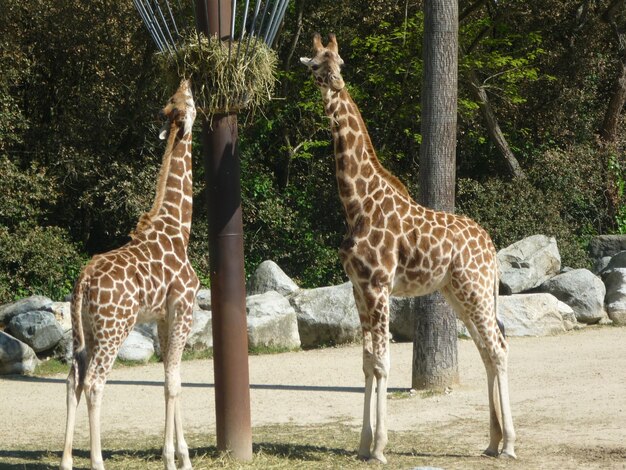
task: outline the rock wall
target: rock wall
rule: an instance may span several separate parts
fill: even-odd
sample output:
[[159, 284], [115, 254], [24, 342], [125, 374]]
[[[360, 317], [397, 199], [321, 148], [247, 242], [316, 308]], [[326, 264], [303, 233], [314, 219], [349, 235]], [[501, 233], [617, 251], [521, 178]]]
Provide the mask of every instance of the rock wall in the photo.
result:
[[[626, 236], [599, 237], [592, 243], [591, 253], [602, 268], [597, 274], [585, 269], [562, 269], [556, 239], [538, 235], [520, 241], [498, 252], [500, 267], [500, 294], [498, 304], [498, 315], [510, 336], [536, 336], [551, 335], [594, 324], [626, 325]], [[247, 282], [248, 341], [251, 347], [285, 349], [310, 348], [361, 341], [361, 329], [350, 283], [313, 289], [301, 289], [272, 261], [264, 261]], [[0, 306], [0, 374], [27, 374], [33, 371], [40, 358], [57, 357], [65, 361], [71, 360], [72, 341], [69, 302], [54, 302], [45, 296], [34, 296]], [[137, 325], [120, 349], [119, 357], [125, 360], [143, 362], [160, 353], [156, 324]], [[198, 292], [193, 316], [194, 323], [186, 345], [187, 350], [212, 349], [211, 292], [207, 288]], [[396, 341], [411, 341], [414, 333], [415, 298], [390, 298], [390, 332]], [[468, 335], [465, 327], [459, 321], [458, 328], [459, 335]]]

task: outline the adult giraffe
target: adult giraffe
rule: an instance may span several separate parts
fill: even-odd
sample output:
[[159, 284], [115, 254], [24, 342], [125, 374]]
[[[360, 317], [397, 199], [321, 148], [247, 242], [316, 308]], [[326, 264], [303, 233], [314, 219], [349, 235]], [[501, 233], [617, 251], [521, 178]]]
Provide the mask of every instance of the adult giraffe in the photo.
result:
[[[387, 380], [390, 366], [389, 349], [389, 296], [421, 296], [439, 289], [466, 326], [479, 350], [487, 372], [490, 410], [490, 442], [484, 453], [491, 456], [515, 457], [514, 447], [515, 435], [509, 401], [507, 367], [508, 344], [496, 316], [498, 281], [496, 252], [490, 237], [478, 224], [466, 217], [430, 210], [413, 201], [404, 185], [380, 164], [358, 108], [347, 91], [341, 73], [342, 60], [338, 53], [338, 45], [334, 35], [330, 35], [327, 47], [323, 45], [317, 33], [313, 40], [314, 58], [301, 58], [301, 62], [309, 68], [321, 92], [326, 114], [330, 118], [336, 164], [336, 176], [340, 198], [344, 208], [348, 229], [339, 251], [343, 266], [352, 283], [363, 333], [363, 368], [365, 376], [365, 401], [359, 454], [362, 458], [386, 462], [383, 452], [387, 443], [386, 416]], [[374, 378], [377, 386], [375, 433], [372, 429], [371, 412]], [[500, 454], [499, 446], [501, 439], [504, 446]]]
[[181, 391], [180, 364], [182, 352], [192, 324], [192, 309], [199, 281], [187, 257], [192, 211], [192, 188], [191, 133], [196, 111], [189, 81], [184, 80], [161, 112], [167, 121], [160, 136], [167, 139], [153, 210], [143, 216], [131, 241], [119, 249], [95, 256], [82, 271], [74, 288], [71, 308], [74, 355], [67, 382], [67, 417], [65, 441], [61, 469], [72, 469], [72, 445], [76, 410], [81, 394], [85, 393], [89, 413], [91, 469], [104, 469], [100, 440], [100, 415], [103, 388], [121, 345], [137, 322], [156, 321], [165, 371], [166, 418], [163, 456], [166, 470], [176, 470], [175, 456], [181, 469], [191, 469], [188, 448], [183, 435], [182, 416], [179, 397]]

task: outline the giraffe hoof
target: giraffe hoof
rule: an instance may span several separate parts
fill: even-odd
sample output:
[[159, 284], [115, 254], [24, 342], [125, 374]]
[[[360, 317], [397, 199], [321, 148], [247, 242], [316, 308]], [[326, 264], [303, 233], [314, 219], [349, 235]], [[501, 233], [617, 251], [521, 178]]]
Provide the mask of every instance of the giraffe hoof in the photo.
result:
[[368, 464], [372, 464], [377, 465], [387, 464], [387, 459], [382, 455], [378, 456], [374, 456], [370, 457], [367, 461]]
[[503, 451], [499, 454], [499, 458], [506, 459], [517, 459], [515, 453], [504, 451]]
[[497, 457], [500, 455], [498, 451], [498, 449], [494, 450], [487, 448], [482, 454], [482, 456], [489, 457]]

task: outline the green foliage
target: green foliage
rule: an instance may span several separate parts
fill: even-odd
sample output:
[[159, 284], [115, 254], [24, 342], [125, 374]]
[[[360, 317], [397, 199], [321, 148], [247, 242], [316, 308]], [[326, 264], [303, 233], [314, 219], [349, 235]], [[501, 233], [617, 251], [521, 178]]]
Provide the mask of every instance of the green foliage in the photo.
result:
[[[266, 170], [251, 158], [245, 158], [242, 162], [243, 183], [242, 188], [243, 197], [246, 202], [244, 213], [246, 232], [245, 246], [247, 272], [251, 273], [263, 260], [271, 259], [277, 263], [303, 287], [312, 287], [336, 282], [341, 277], [337, 249], [340, 239], [336, 231], [320, 230], [320, 224], [329, 218], [329, 214], [318, 214], [320, 198], [326, 200], [328, 204], [321, 207], [335, 207], [339, 216], [341, 210], [336, 200], [335, 190], [328, 180], [329, 171], [325, 169], [327, 184], [321, 183], [325, 176], [319, 172], [320, 164], [311, 164], [319, 173], [289, 186], [283, 194], [278, 193]], [[327, 191], [321, 195], [320, 186], [327, 186]]]
[[72, 290], [72, 281], [79, 271], [82, 260], [75, 246], [70, 240], [66, 229], [48, 225], [45, 208], [53, 205], [57, 196], [49, 187], [54, 182], [47, 179], [45, 172], [33, 167], [21, 170], [6, 157], [0, 155], [0, 187], [4, 188], [0, 193], [0, 302], [5, 302], [32, 294], [45, 294], [57, 299], [61, 299]]
[[546, 202], [546, 196], [525, 181], [507, 183], [497, 179], [491, 179], [482, 184], [472, 180], [460, 179], [458, 187], [458, 211], [471, 217], [483, 226], [490, 234], [497, 248], [501, 249], [512, 243], [532, 234], [540, 233], [556, 238], [564, 265], [575, 267], [587, 267], [588, 263], [580, 243], [570, 232], [559, 216], [558, 209]]
[[73, 281], [77, 276], [84, 261], [68, 238], [66, 230], [56, 227], [44, 227], [20, 225], [9, 231], [4, 227], [0, 227], [0, 271], [3, 275], [0, 279], [0, 301], [4, 302], [34, 294], [44, 294], [59, 300], [72, 291]]
[[[138, 216], [150, 207], [163, 147], [156, 137], [154, 117], [172, 90], [163, 89], [154, 47], [131, 2], [3, 0], [0, 25], [0, 105], [0, 302], [34, 292], [60, 297], [67, 292], [86, 257], [124, 244]], [[459, 117], [457, 140], [458, 207], [487, 227], [499, 247], [538, 232], [556, 236], [566, 265], [585, 266], [584, 242], [597, 233], [626, 232], [626, 208], [624, 192], [624, 130], [609, 152], [595, 139], [619, 72], [619, 54], [613, 30], [599, 18], [607, 2], [598, 2], [584, 18], [576, 13], [579, 6], [565, 0], [539, 2], [503, 1], [475, 8], [460, 24]], [[337, 197], [329, 123], [323, 112], [320, 94], [305, 68], [296, 63], [299, 56], [309, 56], [313, 31], [336, 32], [346, 67], [343, 74], [364, 117], [380, 159], [416, 194], [419, 167], [423, 19], [420, 2], [391, 2], [383, 1], [321, 2], [291, 2], [276, 45], [279, 65], [277, 98], [255, 113], [239, 116], [246, 268], [250, 274], [263, 259], [273, 259], [304, 288], [336, 283], [345, 279], [336, 252], [345, 231], [343, 211]], [[194, 216], [189, 255], [204, 285], [209, 283], [207, 211], [198, 131], [194, 145]], [[487, 92], [503, 132], [528, 177], [525, 181], [511, 182], [468, 84], [467, 70], [473, 70]], [[461, 12], [471, 4], [462, 0]]]

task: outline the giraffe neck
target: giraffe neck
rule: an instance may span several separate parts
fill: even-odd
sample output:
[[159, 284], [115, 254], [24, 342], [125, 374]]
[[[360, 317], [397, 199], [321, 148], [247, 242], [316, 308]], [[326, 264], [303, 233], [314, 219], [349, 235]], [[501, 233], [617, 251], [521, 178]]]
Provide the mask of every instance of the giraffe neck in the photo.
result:
[[339, 195], [345, 210], [348, 224], [353, 227], [358, 218], [367, 210], [365, 206], [368, 196], [374, 195], [379, 188], [391, 188], [409, 198], [408, 192], [403, 184], [383, 167], [378, 159], [366, 127], [359, 110], [346, 89], [336, 92], [326, 88], [322, 90], [325, 112], [330, 119], [334, 148], [336, 167], [336, 173]]
[[184, 129], [173, 124], [169, 135], [161, 169], [154, 204], [150, 212], [156, 211], [156, 215], [166, 224], [182, 232], [186, 245], [188, 242], [192, 216], [192, 166], [191, 151], [192, 135], [190, 131], [185, 134]]

